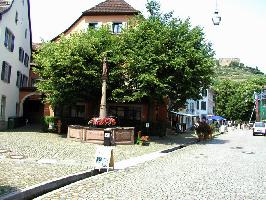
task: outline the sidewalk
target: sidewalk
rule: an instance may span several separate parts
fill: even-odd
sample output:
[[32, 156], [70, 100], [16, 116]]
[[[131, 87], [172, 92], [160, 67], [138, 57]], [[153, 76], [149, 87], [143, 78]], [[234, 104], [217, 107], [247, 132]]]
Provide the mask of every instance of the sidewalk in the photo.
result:
[[[27, 130], [23, 129], [23, 131], [17, 130], [10, 132], [0, 132], [0, 178], [0, 197], [15, 192], [24, 190], [24, 191], [35, 186], [40, 186], [40, 184], [45, 182], [48, 183], [52, 180], [59, 180], [63, 177], [70, 177], [74, 174], [79, 174], [79, 178], [85, 178], [80, 174], [93, 175], [88, 173], [94, 168], [95, 160], [95, 152], [97, 145], [88, 143], [83, 143], [71, 140], [66, 138], [61, 135], [37, 132], [36, 130]], [[171, 151], [176, 149], [180, 146], [196, 141], [196, 135], [189, 133], [185, 133], [186, 134], [172, 135], [162, 138], [156, 137], [152, 137], [149, 146], [133, 145], [116, 146], [114, 149], [115, 169], [123, 169], [137, 164], [149, 160], [166, 155], [163, 150]]]

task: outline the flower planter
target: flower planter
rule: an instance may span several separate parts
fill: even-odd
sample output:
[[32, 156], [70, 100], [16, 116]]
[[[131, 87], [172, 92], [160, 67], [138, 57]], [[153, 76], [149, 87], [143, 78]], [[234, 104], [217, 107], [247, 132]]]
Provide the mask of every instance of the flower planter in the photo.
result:
[[[68, 138], [79, 139], [79, 140], [91, 143], [100, 144], [104, 144], [104, 128], [96, 128], [81, 126], [70, 125], [69, 127], [68, 125]], [[113, 128], [110, 128], [112, 137], [111, 139], [114, 145], [125, 144], [134, 144], [134, 127], [117, 127]]]

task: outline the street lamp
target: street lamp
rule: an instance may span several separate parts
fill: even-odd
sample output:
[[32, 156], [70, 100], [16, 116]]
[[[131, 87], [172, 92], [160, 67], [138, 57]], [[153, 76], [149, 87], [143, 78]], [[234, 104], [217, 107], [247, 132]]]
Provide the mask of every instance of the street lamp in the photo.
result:
[[219, 25], [221, 21], [221, 15], [220, 17], [219, 12], [217, 6], [217, 0], [216, 1], [216, 8], [213, 15], [212, 20], [214, 25]]

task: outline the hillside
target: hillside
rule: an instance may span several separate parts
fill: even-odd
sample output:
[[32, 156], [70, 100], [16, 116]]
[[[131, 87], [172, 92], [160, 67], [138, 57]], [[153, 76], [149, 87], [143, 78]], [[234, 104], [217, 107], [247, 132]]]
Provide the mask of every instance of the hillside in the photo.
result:
[[215, 68], [215, 74], [218, 80], [219, 79], [228, 79], [236, 81], [244, 81], [250, 78], [261, 77], [265, 77], [266, 75], [263, 73], [257, 68], [253, 68], [243, 65], [245, 64], [234, 62], [233, 62], [227, 66], [222, 66], [217, 63], [217, 65]]

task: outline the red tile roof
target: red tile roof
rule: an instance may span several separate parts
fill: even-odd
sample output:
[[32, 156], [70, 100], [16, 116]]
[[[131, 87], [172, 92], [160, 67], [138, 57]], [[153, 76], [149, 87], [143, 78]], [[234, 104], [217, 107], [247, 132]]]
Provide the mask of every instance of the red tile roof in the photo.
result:
[[130, 5], [123, 0], [107, 0], [83, 12], [83, 15], [95, 15], [112, 14], [138, 14], [139, 12], [139, 11], [135, 9]]

